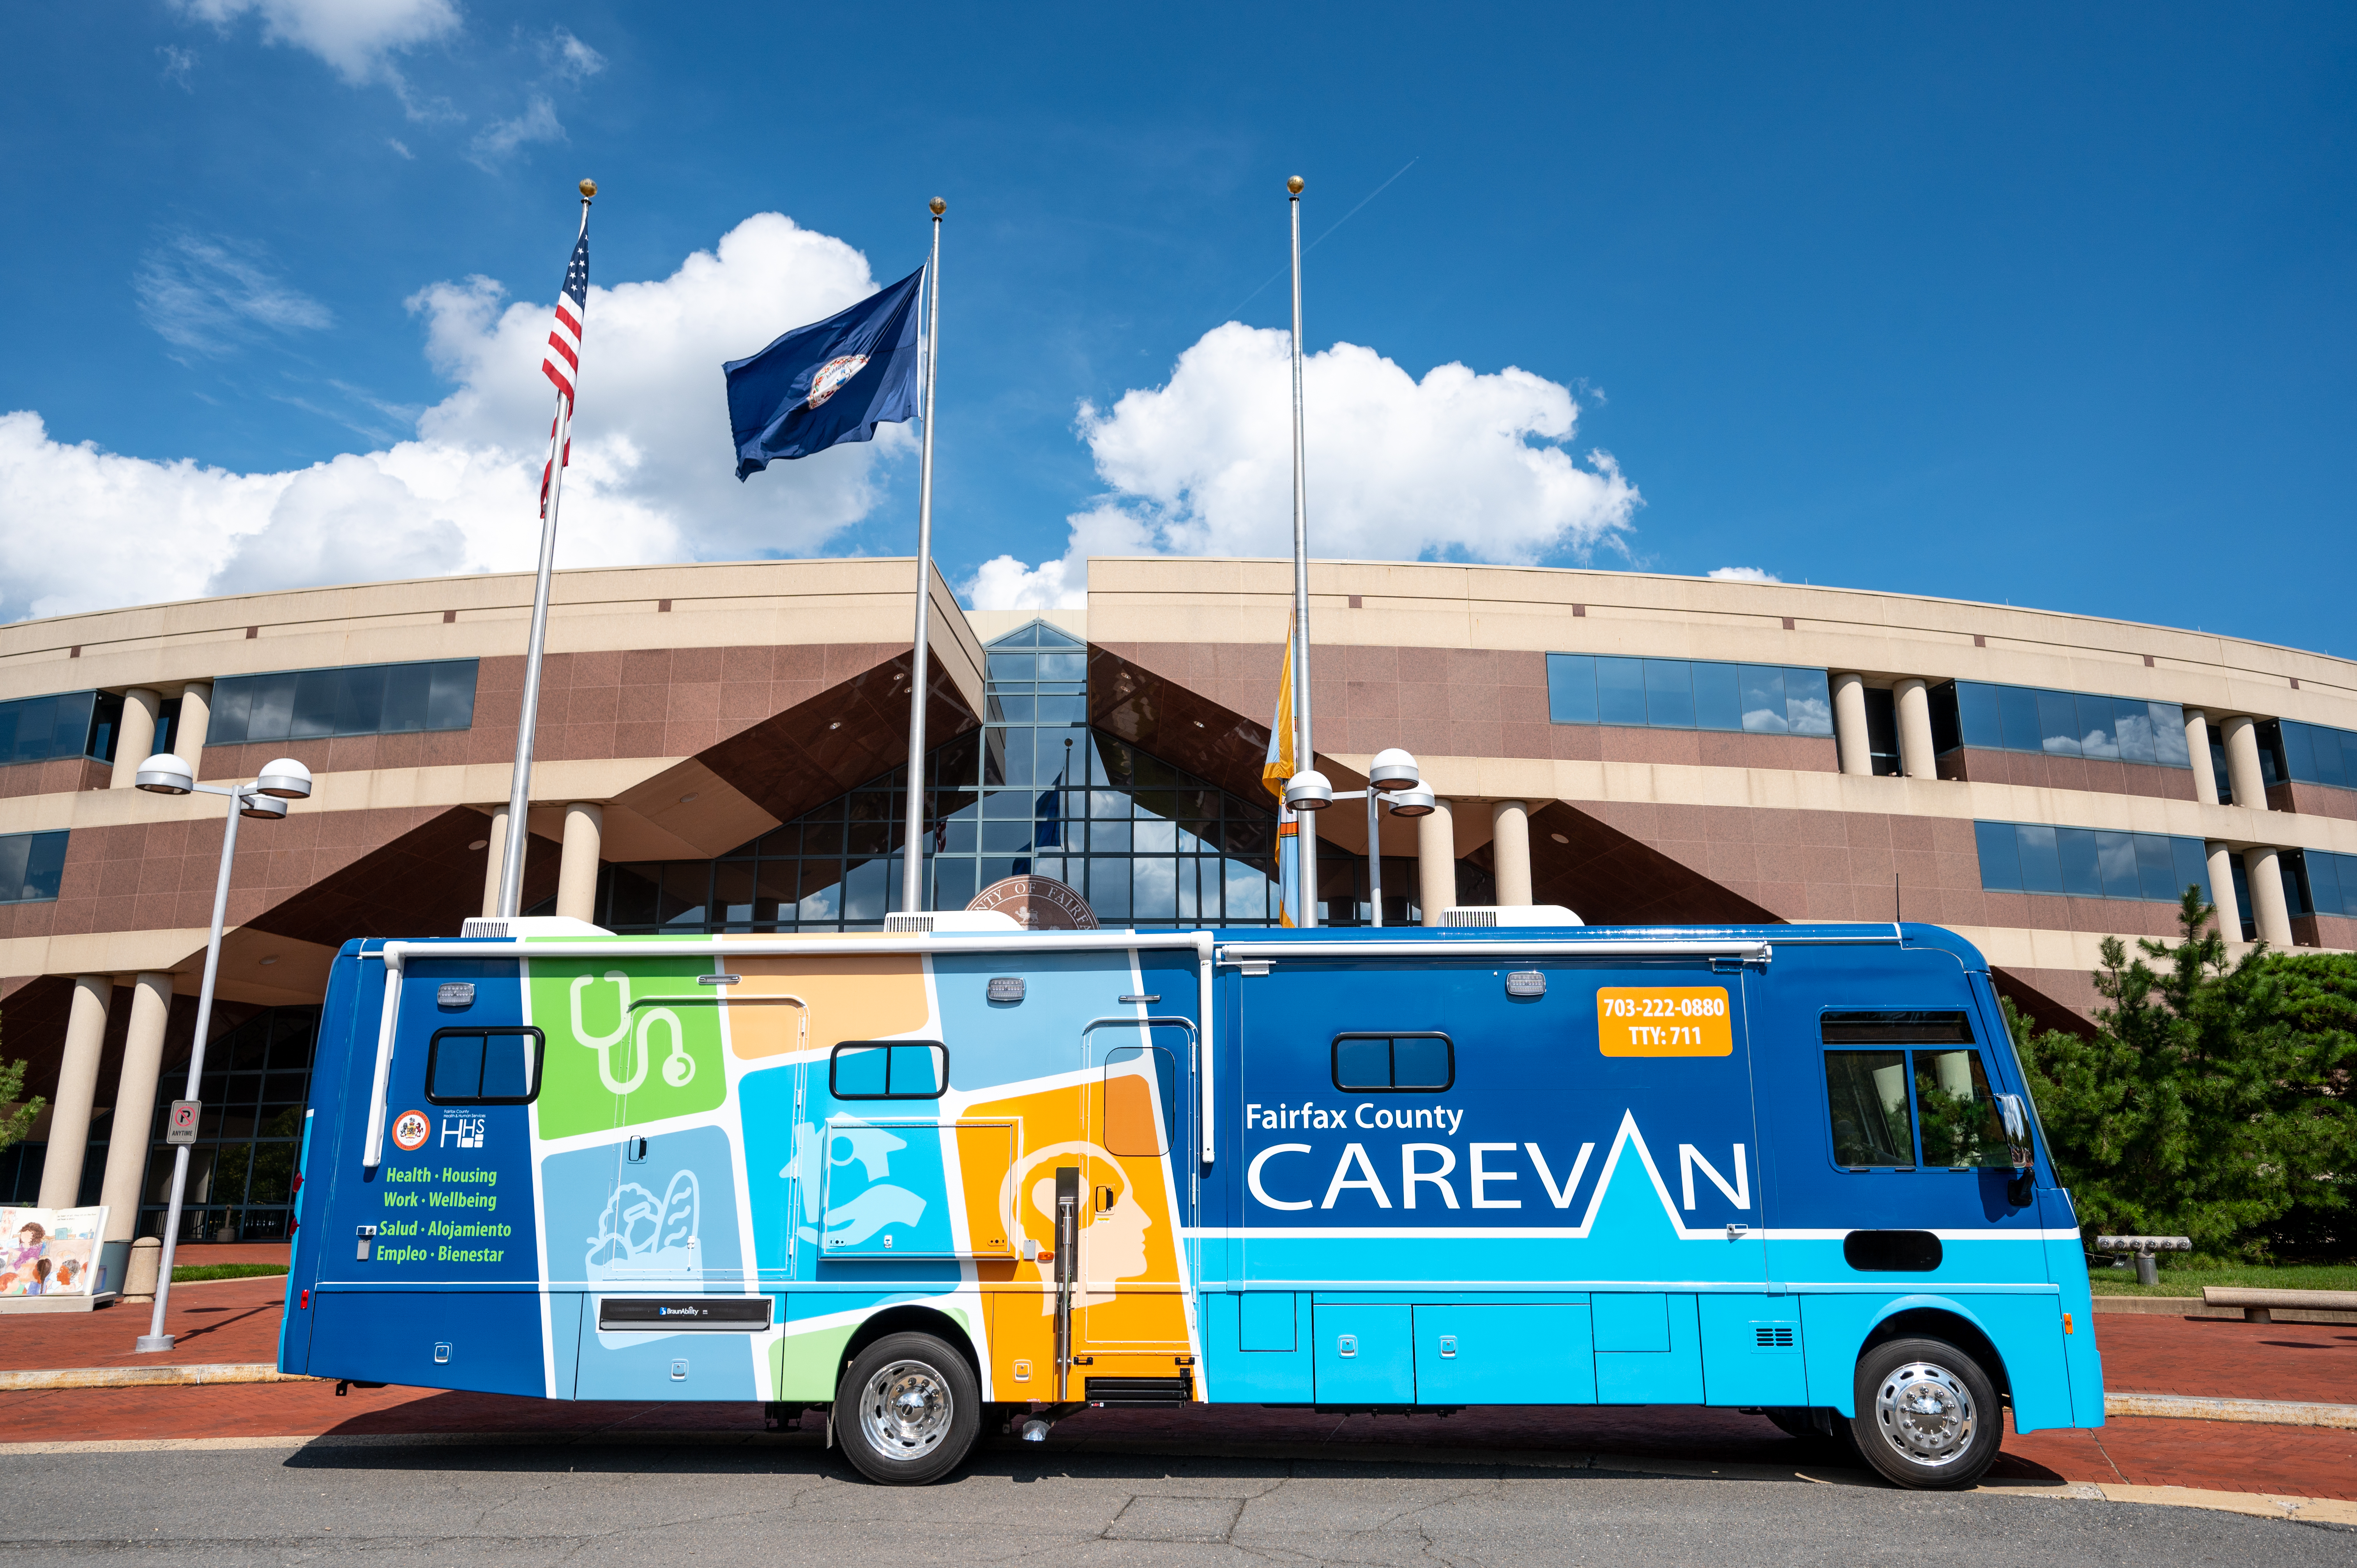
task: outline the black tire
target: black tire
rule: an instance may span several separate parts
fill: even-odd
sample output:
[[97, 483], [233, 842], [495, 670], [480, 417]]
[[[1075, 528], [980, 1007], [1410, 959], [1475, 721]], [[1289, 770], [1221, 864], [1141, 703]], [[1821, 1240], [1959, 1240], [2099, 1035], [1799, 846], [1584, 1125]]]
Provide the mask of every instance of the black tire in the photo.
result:
[[1953, 1489], [1975, 1485], [1997, 1456], [2003, 1432], [2003, 1413], [1992, 1380], [1973, 1356], [1943, 1340], [1908, 1337], [1871, 1347], [1858, 1361], [1855, 1389], [1857, 1415], [1848, 1423], [1858, 1454], [1871, 1467], [1900, 1487], [1914, 1489]]
[[921, 1333], [896, 1333], [877, 1340], [853, 1359], [839, 1386], [833, 1414], [834, 1436], [852, 1463], [869, 1480], [887, 1485], [924, 1485], [944, 1477], [966, 1458], [980, 1433], [983, 1412], [976, 1377], [963, 1354], [941, 1338]]

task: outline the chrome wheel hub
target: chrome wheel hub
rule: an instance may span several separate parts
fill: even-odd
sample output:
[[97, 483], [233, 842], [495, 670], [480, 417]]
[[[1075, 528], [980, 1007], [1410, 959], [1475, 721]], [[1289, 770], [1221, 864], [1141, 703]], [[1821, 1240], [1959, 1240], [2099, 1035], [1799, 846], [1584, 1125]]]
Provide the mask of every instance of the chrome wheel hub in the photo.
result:
[[866, 1381], [857, 1417], [873, 1450], [886, 1458], [905, 1463], [931, 1455], [949, 1435], [954, 1416], [948, 1382], [933, 1368], [922, 1362], [904, 1360], [888, 1363]]
[[1953, 1372], [1936, 1364], [1918, 1361], [1903, 1364], [1884, 1378], [1876, 1396], [1876, 1413], [1878, 1429], [1892, 1449], [1913, 1465], [1936, 1469], [1955, 1462], [1971, 1447], [1978, 1420], [1970, 1391]]

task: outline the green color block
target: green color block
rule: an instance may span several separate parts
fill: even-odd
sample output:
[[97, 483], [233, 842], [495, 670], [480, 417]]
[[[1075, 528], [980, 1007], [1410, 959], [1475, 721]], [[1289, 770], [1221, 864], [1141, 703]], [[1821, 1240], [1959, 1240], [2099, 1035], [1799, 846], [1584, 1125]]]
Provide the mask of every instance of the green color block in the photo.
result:
[[547, 1045], [539, 1109], [539, 1136], [545, 1139], [630, 1127], [713, 1111], [724, 1102], [726, 1086], [716, 998], [694, 977], [709, 971], [710, 960], [697, 957], [528, 960], [531, 1021], [545, 1032]]

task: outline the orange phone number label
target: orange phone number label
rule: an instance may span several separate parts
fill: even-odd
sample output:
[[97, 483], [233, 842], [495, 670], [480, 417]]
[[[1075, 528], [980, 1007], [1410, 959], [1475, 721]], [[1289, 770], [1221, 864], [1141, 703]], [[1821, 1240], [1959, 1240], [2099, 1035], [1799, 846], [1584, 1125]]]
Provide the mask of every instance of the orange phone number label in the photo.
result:
[[1727, 990], [1717, 987], [1680, 988], [1601, 988], [1597, 994], [1598, 1023], [1601, 1054], [1608, 1057], [1722, 1057], [1733, 1054], [1731, 1012]]

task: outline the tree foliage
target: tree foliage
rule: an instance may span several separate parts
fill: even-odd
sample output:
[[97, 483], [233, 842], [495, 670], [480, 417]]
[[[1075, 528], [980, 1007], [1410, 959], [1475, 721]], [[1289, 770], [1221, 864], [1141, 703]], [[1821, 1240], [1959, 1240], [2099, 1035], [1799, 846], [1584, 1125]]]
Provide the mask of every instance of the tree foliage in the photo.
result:
[[46, 1106], [46, 1101], [38, 1096], [29, 1101], [18, 1104], [27, 1069], [27, 1061], [20, 1058], [12, 1064], [0, 1059], [0, 1150], [4, 1150], [25, 1139]]
[[2093, 983], [2104, 1000], [2093, 1037], [2046, 1029], [2006, 1004], [2057, 1166], [2088, 1232], [2186, 1235], [2202, 1253], [2251, 1258], [2348, 1252], [2357, 1183], [2357, 956], [2269, 952], [2263, 944], [2231, 961], [2212, 907], [2189, 887], [2179, 912], [2179, 941], [2139, 940], [2134, 959], [2118, 938], [2105, 938]]

